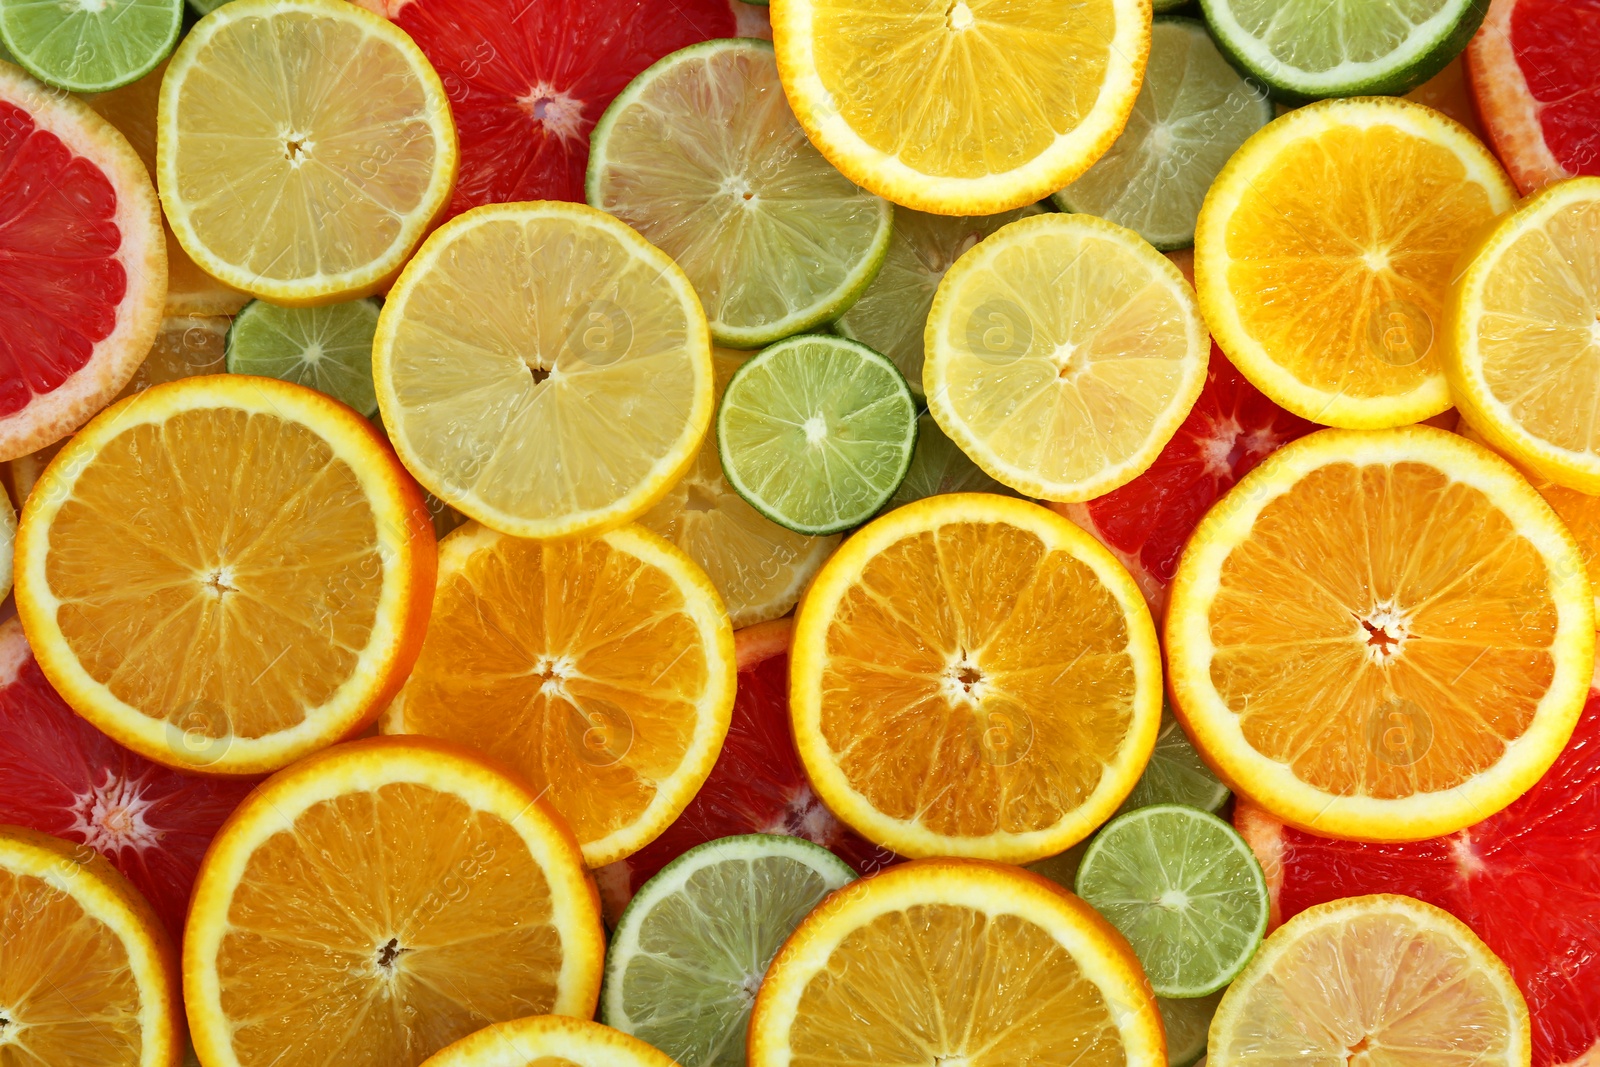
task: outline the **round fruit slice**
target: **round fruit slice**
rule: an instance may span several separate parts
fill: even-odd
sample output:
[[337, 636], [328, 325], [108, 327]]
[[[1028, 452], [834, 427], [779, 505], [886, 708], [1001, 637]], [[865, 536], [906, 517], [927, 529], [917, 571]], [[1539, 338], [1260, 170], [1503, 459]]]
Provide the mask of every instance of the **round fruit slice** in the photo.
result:
[[558, 1065], [562, 1067], [679, 1067], [669, 1056], [631, 1036], [591, 1021], [558, 1016], [533, 1016], [495, 1024], [459, 1040], [428, 1059], [424, 1067], [527, 1067], [531, 1064]]
[[992, 477], [1028, 496], [1063, 501], [1089, 500], [1129, 482], [1150, 466], [1187, 416], [1204, 383], [1209, 346], [1192, 289], [1176, 266], [1130, 230], [1090, 215], [1048, 214], [1013, 222], [963, 256], [943, 279], [926, 324], [924, 386], [932, 413], [945, 432]]
[[1148, 68], [1127, 126], [1105, 155], [1073, 183], [1052, 196], [1057, 206], [1066, 211], [1091, 213], [1130, 228], [1158, 248], [1172, 249], [1192, 246], [1196, 219], [1207, 190], [1228, 159], [1249, 137], [1273, 118], [1273, 105], [1263, 90], [1230, 67], [1199, 20], [1165, 16], [1154, 23]]
[[1600, 351], [1600, 177], [1584, 177], [1554, 184], [1503, 218], [1466, 253], [1451, 290], [1446, 322], [1446, 365], [1457, 402], [1466, 421], [1498, 449], [1542, 477], [1587, 494], [1600, 494], [1600, 381], [1593, 373]]
[[344, 403], [370, 418], [378, 411], [371, 370], [372, 342], [379, 316], [378, 301], [367, 299], [314, 308], [288, 308], [253, 300], [235, 317], [227, 339], [227, 371], [275, 378], [315, 389]]
[[184, 9], [183, 0], [134, 0], [105, 4], [72, 4], [40, 3], [29, 0], [0, 0], [0, 36], [14, 61], [53, 87], [78, 92], [99, 92], [126, 85], [144, 76], [164, 60], [177, 42]]
[[931, 415], [925, 412], [917, 418], [917, 438], [910, 465], [900, 485], [883, 507], [884, 511], [934, 495], [962, 492], [979, 492], [1015, 495], [1009, 488], [996, 481], [974, 463], [945, 435]]
[[373, 347], [373, 371], [383, 422], [402, 461], [434, 495], [491, 527], [521, 537], [566, 537], [620, 525], [650, 509], [692, 465], [712, 416], [713, 376], [705, 317], [688, 279], [672, 260], [618, 220], [586, 206], [545, 202], [488, 206], [459, 217], [432, 233], [385, 301]]
[[1554, 181], [1583, 174], [1600, 175], [1600, 8], [1590, 0], [1490, 0], [1482, 28], [1464, 52], [1470, 87], [1489, 140], [1520, 190], [1527, 195]]
[[157, 175], [166, 216], [180, 244], [200, 267], [234, 287], [275, 303], [298, 306], [329, 303], [384, 291], [417, 246], [449, 197], [457, 166], [456, 136], [443, 86], [428, 61], [407, 36], [379, 17], [340, 0], [232, 0], [201, 20], [176, 49], [162, 83], [158, 120]]
[[1135, 1067], [1163, 1067], [1166, 1061], [1155, 1001], [1128, 944], [1086, 904], [1043, 878], [1010, 867], [978, 861], [942, 859], [905, 864], [846, 886], [802, 923], [775, 958], [756, 999], [750, 1030], [749, 1067], [809, 1067], [845, 1063], [1115, 1063]]
[[[838, 536], [810, 537], [788, 530], [757, 512], [725, 480], [715, 438], [708, 435], [687, 474], [649, 511], [640, 517], [639, 523], [677, 545], [705, 570], [725, 603], [735, 630], [789, 613], [816, 572], [838, 544]], [[719, 402], [729, 379], [744, 359], [744, 354], [714, 349], [715, 400]]]
[[771, 45], [756, 39], [709, 41], [671, 54], [638, 76], [611, 104], [591, 135], [586, 191], [589, 204], [619, 217], [668, 254], [686, 271], [703, 303], [715, 341], [742, 349], [757, 348], [831, 321], [860, 297], [882, 265], [891, 234], [892, 205], [852, 184], [813, 148], [785, 102]]
[[5, 1058], [19, 1064], [95, 1064], [110, 1067], [179, 1067], [184, 1051], [176, 956], [154, 913], [135, 889], [92, 849], [16, 827], [0, 825], [0, 960], [0, 1050], [11, 1047]]
[[160, 210], [145, 167], [123, 136], [74, 97], [50, 91], [13, 66], [0, 65], [0, 157], [9, 161], [0, 176], [0, 258], [9, 264], [0, 284], [0, 459], [11, 460], [57, 441], [85, 422], [127, 383], [150, 348], [160, 324], [166, 289], [166, 261], [162, 243]]
[[965, 0], [934, 6], [918, 0], [890, 0], [870, 5], [838, 5], [812, 0], [778, 0], [770, 8], [780, 78], [792, 108], [814, 144], [850, 180], [903, 206], [946, 215], [990, 215], [1031, 204], [1075, 179], [1106, 151], [1123, 127], [1134, 104], [1149, 48], [1151, 9], [1143, 0], [1093, 0], [1068, 6], [1015, 5], [999, 0]]
[[1209, 764], [1235, 789], [1290, 823], [1323, 834], [1366, 840], [1412, 840], [1457, 830], [1507, 806], [1549, 768], [1572, 732], [1594, 668], [1594, 603], [1576, 545], [1553, 511], [1507, 462], [1455, 435], [1428, 426], [1384, 432], [1323, 431], [1286, 446], [1245, 478], [1200, 522], [1179, 565], [1166, 622], [1169, 685], [1178, 716]]
[[1153, 748], [1161, 709], [1161, 674], [1154, 627], [1137, 587], [1106, 550], [1065, 519], [1026, 501], [984, 494], [953, 494], [927, 498], [889, 513], [855, 534], [824, 567], [800, 604], [792, 652], [790, 708], [796, 743], [809, 778], [828, 808], [870, 840], [908, 856], [952, 855], [1026, 863], [1064, 851], [1104, 821], [1130, 792]]
[[605, 943], [597, 902], [572, 835], [550, 807], [521, 783], [466, 752], [428, 740], [380, 738], [336, 746], [301, 761], [267, 781], [242, 804], [214, 841], [201, 868], [183, 940], [184, 995], [192, 1040], [202, 1063], [218, 1065], [351, 1061], [413, 1067], [448, 1044], [486, 1025], [527, 1014], [590, 1015], [597, 1001]]
[[1463, 923], [1437, 908], [1405, 896], [1379, 894], [1347, 899], [1310, 909], [1274, 933], [1223, 997], [1211, 1026], [1207, 1063], [1219, 1067], [1275, 1067], [1312, 1062], [1468, 1063], [1520, 1067], [1530, 1061], [1528, 1009], [1504, 965]]
[[1484, 19], [1484, 5], [1473, 0], [1421, 0], [1403, 5], [1363, 4], [1331, 7], [1312, 0], [1290, 0], [1266, 5], [1252, 0], [1200, 0], [1207, 23], [1219, 46], [1235, 63], [1291, 104], [1324, 97], [1401, 94], [1429, 79], [1460, 53]]
[[708, 842], [677, 858], [641, 889], [616, 925], [607, 957], [601, 1017], [604, 1022], [650, 1043], [680, 1063], [719, 1067], [743, 1067], [752, 999], [772, 959], [794, 928], [830, 893], [855, 879], [855, 871], [824, 848], [794, 837], [749, 835]]
[[706, 575], [680, 550], [638, 526], [626, 526], [595, 538], [536, 543], [472, 524], [454, 531], [441, 545], [438, 582], [428, 635], [410, 678], [384, 717], [383, 732], [425, 734], [472, 746], [508, 764], [532, 784], [571, 825], [590, 867], [614, 862], [643, 847], [678, 817], [710, 772], [729, 725], [736, 675], [732, 631], [720, 600]]
[[1364, 429], [1404, 425], [1439, 414], [1452, 405], [1439, 348], [1445, 328], [1443, 310], [1455, 262], [1475, 231], [1511, 206], [1515, 193], [1496, 160], [1463, 127], [1430, 109], [1407, 101], [1377, 98], [1319, 103], [1283, 115], [1251, 138], [1231, 159], [1207, 194], [1196, 233], [1195, 272], [1201, 305], [1218, 345], [1254, 384], [1285, 409], [1321, 424]]
[[910, 466], [917, 430], [917, 405], [902, 375], [887, 358], [859, 343], [824, 335], [804, 335], [771, 346], [741, 366], [732, 377], [717, 409], [716, 436], [721, 466], [730, 485], [760, 513], [787, 529], [814, 536], [838, 533], [863, 523], [883, 506], [899, 486]]
[[369, 725], [404, 681], [425, 633], [435, 566], [433, 536], [421, 496], [367, 420], [310, 389], [262, 378], [212, 374], [155, 387], [112, 406], [70, 441], [28, 497], [17, 539], [17, 608], [41, 670], [72, 707], [115, 740], [152, 760], [184, 770], [254, 775], [273, 770]]
[[1153, 805], [1183, 805], [1214, 814], [1222, 809], [1231, 795], [1229, 789], [1207, 768], [1168, 706], [1164, 704], [1160, 728], [1151, 757], [1134, 788], [1120, 808], [1118, 814]]

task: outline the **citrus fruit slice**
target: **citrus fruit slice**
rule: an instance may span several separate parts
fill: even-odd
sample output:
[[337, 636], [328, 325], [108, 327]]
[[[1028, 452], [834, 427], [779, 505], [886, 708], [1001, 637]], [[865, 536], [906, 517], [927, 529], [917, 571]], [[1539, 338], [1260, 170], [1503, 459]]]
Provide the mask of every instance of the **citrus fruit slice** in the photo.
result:
[[623, 220], [672, 257], [688, 275], [704, 305], [713, 339], [722, 344], [750, 350], [830, 322], [857, 300], [880, 270], [891, 235], [892, 205], [852, 184], [811, 146], [784, 99], [771, 44], [757, 39], [707, 41], [673, 53], [640, 74], [610, 105], [591, 135], [586, 190], [588, 203]]
[[1556, 483], [1589, 494], [1600, 494], [1600, 386], [1592, 372], [1600, 362], [1600, 177], [1584, 177], [1551, 185], [1503, 218], [1466, 253], [1451, 290], [1445, 328], [1445, 363], [1464, 421], [1519, 464]]
[[377, 413], [377, 401], [372, 382], [371, 363], [372, 342], [380, 310], [376, 300], [365, 299], [313, 308], [287, 308], [257, 300], [250, 303], [235, 317], [227, 338], [227, 371], [275, 378], [307, 386], [346, 404], [368, 418]]
[[1207, 190], [1228, 159], [1245, 140], [1273, 118], [1273, 105], [1261, 87], [1238, 73], [1219, 52], [1202, 22], [1183, 17], [1163, 17], [1154, 22], [1147, 71], [1127, 126], [1107, 152], [1077, 180], [1052, 196], [1061, 210], [1094, 214], [1134, 230], [1157, 248], [1172, 249], [1192, 246], [1196, 218]]
[[1185, 999], [1156, 997], [1156, 1003], [1160, 1014], [1167, 1046], [1167, 1067], [1192, 1067], [1206, 1052], [1209, 1027], [1223, 993], [1219, 992], [1204, 997]]
[[931, 414], [925, 412], [917, 418], [917, 437], [909, 468], [899, 486], [883, 507], [884, 511], [933, 495], [963, 492], [978, 492], [1015, 495], [1009, 488], [996, 481], [974, 463], [941, 430]]
[[901, 865], [845, 887], [802, 923], [774, 960], [756, 998], [749, 1036], [749, 1067], [814, 1067], [827, 1063], [1076, 1063], [1157, 1067], [1166, 1064], [1159, 1017], [1138, 963], [1125, 941], [1086, 904], [1044, 879], [1015, 868], [980, 861], [939, 859]]
[[1529, 1062], [1528, 1008], [1502, 962], [1461, 922], [1434, 906], [1400, 895], [1379, 894], [1352, 898], [1312, 908], [1275, 932], [1223, 997], [1211, 1026], [1207, 1063], [1219, 1067], [1249, 1064], [1264, 1067], [1312, 1062], [1428, 1063], [1457, 1061], [1518, 1067]]
[[1068, 184], [1104, 153], [1120, 132], [1134, 104], [1149, 48], [1151, 9], [1143, 0], [1094, 0], [1065, 7], [1008, 4], [999, 0], [962, 0], [945, 6], [915, 0], [890, 0], [867, 7], [830, 0], [778, 0], [769, 7], [780, 77], [792, 108], [814, 144], [849, 180], [902, 206], [946, 215], [986, 215], [1023, 207]]
[[1285, 446], [1234, 487], [1196, 527], [1173, 583], [1166, 624], [1169, 683], [1175, 711], [1207, 762], [1234, 788], [1286, 821], [1319, 833], [1364, 840], [1413, 840], [1460, 829], [1507, 806], [1549, 768], [1572, 732], [1594, 667], [1594, 603], [1576, 545], [1553, 511], [1508, 463], [1460, 437], [1427, 426], [1390, 431], [1322, 431]]
[[660, 835], [633, 855], [595, 871], [606, 914], [613, 925], [635, 893], [668, 863], [697, 846], [721, 838], [755, 833], [795, 835], [827, 848], [860, 873], [871, 873], [895, 861], [895, 855], [864, 840], [827, 810], [808, 783], [790, 735], [787, 692], [791, 619], [783, 618], [735, 632], [737, 687], [728, 733], [710, 775], [679, 817]]
[[243, 803], [213, 841], [197, 879], [183, 943], [184, 993], [191, 1035], [202, 1064], [257, 1065], [297, 1059], [414, 1066], [448, 1044], [488, 1024], [528, 1014], [590, 1015], [597, 1000], [605, 943], [597, 904], [575, 841], [558, 816], [526, 786], [469, 753], [426, 739], [375, 738], [325, 749], [268, 780]]
[[1375, 892], [1400, 892], [1442, 907], [1469, 925], [1508, 966], [1526, 996], [1532, 1019], [1533, 1065], [1588, 1064], [1600, 1053], [1600, 926], [1573, 918], [1596, 914], [1600, 906], [1600, 748], [1600, 696], [1592, 691], [1571, 743], [1541, 780], [1504, 811], [1451, 836], [1404, 844], [1368, 844], [1325, 838], [1285, 826], [1266, 812], [1242, 800], [1235, 809], [1235, 824], [1264, 864], [1274, 904], [1274, 922], [1339, 898]]
[[0, 0], [0, 35], [12, 60], [51, 86], [77, 92], [99, 92], [126, 85], [143, 77], [164, 60], [177, 42], [184, 9], [183, 0], [124, 0], [100, 5], [41, 3], [30, 0]]
[[1168, 706], [1164, 704], [1159, 732], [1150, 759], [1132, 791], [1119, 809], [1118, 814], [1153, 805], [1184, 805], [1214, 814], [1222, 809], [1232, 793], [1206, 766]]
[[457, 1041], [425, 1061], [427, 1067], [527, 1067], [531, 1064], [543, 1064], [552, 1067], [677, 1067], [673, 1060], [658, 1050], [630, 1036], [594, 1022], [562, 1016], [534, 1016], [494, 1024]]
[[752, 1000], [770, 962], [792, 931], [828, 894], [855, 879], [855, 871], [826, 849], [794, 836], [748, 835], [721, 839], [698, 846], [673, 861], [640, 890], [616, 924], [608, 954], [600, 1017], [604, 1022], [648, 1042], [678, 1062], [713, 1067], [743, 1067]]
[[1494, 157], [1462, 127], [1433, 110], [1404, 100], [1375, 98], [1321, 102], [1290, 112], [1255, 134], [1224, 167], [1202, 205], [1196, 236], [1195, 273], [1202, 310], [1219, 346], [1255, 385], [1287, 410], [1321, 424], [1357, 428], [1405, 425], [1439, 414], [1452, 405], [1439, 348], [1445, 328], [1443, 310], [1455, 261], [1477, 229], [1511, 206], [1514, 192]]
[[1460, 53], [1484, 19], [1484, 4], [1470, 0], [1422, 0], [1402, 5], [1355, 5], [1330, 8], [1310, 0], [1264, 3], [1259, 0], [1200, 0], [1207, 23], [1219, 46], [1238, 66], [1292, 104], [1318, 98], [1403, 93], [1429, 79]]
[[1064, 501], [1089, 500], [1128, 482], [1148, 468], [1184, 420], [1204, 384], [1209, 347], [1193, 291], [1176, 266], [1130, 230], [1090, 215], [1046, 214], [1011, 223], [962, 256], [943, 279], [926, 323], [924, 385], [931, 413], [954, 442], [992, 477], [1028, 496]]
[[1130, 792], [1151, 752], [1159, 723], [1162, 681], [1154, 625], [1134, 583], [1104, 548], [1059, 515], [1025, 501], [985, 494], [952, 494], [926, 498], [880, 517], [846, 542], [816, 577], [798, 609], [790, 668], [790, 709], [796, 744], [810, 780], [829, 809], [869, 839], [907, 856], [962, 855], [1026, 863], [1060, 852], [1090, 834]]
[[1465, 51], [1469, 85], [1490, 142], [1522, 193], [1533, 193], [1549, 182], [1583, 174], [1600, 175], [1600, 25], [1600, 6], [1589, 0], [1490, 0], [1482, 28]]
[[[837, 536], [810, 537], [785, 529], [759, 513], [730, 487], [724, 476], [715, 439], [708, 434], [691, 468], [652, 509], [641, 516], [638, 523], [677, 545], [705, 570], [725, 603], [735, 630], [789, 613], [820, 566], [838, 544]], [[743, 361], [745, 354], [716, 349], [713, 353], [714, 400], [719, 402], [729, 379]]]
[[679, 815], [710, 772], [728, 728], [736, 675], [732, 633], [725, 610], [708, 578], [683, 552], [641, 527], [627, 526], [593, 538], [543, 543], [508, 536], [472, 523], [453, 532], [441, 545], [438, 580], [427, 638], [409, 680], [384, 717], [383, 732], [427, 734], [471, 746], [505, 762], [530, 782], [571, 825], [590, 867], [611, 863], [645, 846]]
[[622, 524], [650, 509], [692, 465], [711, 419], [713, 383], [709, 338], [703, 313], [688, 279], [672, 260], [618, 220], [584, 205], [543, 202], [485, 207], [450, 221], [431, 235], [387, 297], [373, 346], [373, 370], [382, 418], [400, 458], [432, 494], [491, 527], [522, 537], [564, 537]]
[[1479, 141], [1487, 141], [1487, 137], [1479, 121], [1468, 82], [1464, 59], [1458, 56], [1430, 79], [1406, 94], [1406, 99], [1433, 108], [1465, 126]]
[[880, 509], [899, 486], [911, 463], [917, 428], [917, 405], [902, 375], [887, 358], [859, 343], [827, 335], [802, 335], [771, 346], [742, 365], [731, 378], [716, 411], [716, 439], [723, 472], [730, 485], [761, 514], [789, 530], [812, 536], [836, 534], [860, 524]]
[[166, 287], [166, 263], [162, 245], [160, 211], [147, 173], [125, 138], [75, 97], [49, 90], [15, 67], [0, 66], [0, 156], [9, 162], [0, 176], [0, 258], [11, 264], [0, 285], [0, 459], [14, 459], [54, 442], [79, 427], [126, 384], [151, 346], [161, 320]]
[[100, 1064], [119, 1067], [179, 1067], [184, 1047], [175, 953], [156, 916], [135, 889], [93, 850], [18, 827], [0, 826], [0, 917], [5, 965], [0, 971], [0, 1049], [17, 1064]]
[[156, 172], [166, 216], [179, 243], [201, 268], [237, 289], [283, 305], [311, 305], [351, 299], [385, 290], [445, 206], [458, 166], [456, 135], [440, 79], [411, 40], [391, 24], [353, 5], [332, 0], [234, 0], [202, 19], [175, 50], [160, 89]]
[[161, 764], [219, 774], [257, 774], [272, 770], [369, 725], [405, 679], [426, 631], [435, 557], [432, 533], [420, 495], [373, 428], [347, 408], [305, 388], [264, 378], [213, 374], [160, 385], [118, 403], [78, 433], [46, 471], [24, 509], [17, 542], [17, 607], [42, 672], [74, 709], [118, 742]]

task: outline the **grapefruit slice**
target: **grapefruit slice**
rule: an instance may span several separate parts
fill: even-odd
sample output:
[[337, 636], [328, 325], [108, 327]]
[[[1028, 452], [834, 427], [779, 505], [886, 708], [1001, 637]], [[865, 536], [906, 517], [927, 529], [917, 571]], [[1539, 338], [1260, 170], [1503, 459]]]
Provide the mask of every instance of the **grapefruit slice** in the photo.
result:
[[0, 62], [0, 263], [7, 264], [0, 276], [0, 461], [22, 456], [69, 434], [105, 405], [132, 376], [150, 348], [161, 322], [167, 287], [167, 263], [156, 194], [142, 160], [122, 135], [75, 97], [47, 89], [17, 68]]
[[439, 73], [450, 101], [460, 140], [460, 171], [446, 218], [487, 203], [556, 199], [583, 202], [590, 131], [615, 96], [639, 73], [665, 55], [706, 39], [736, 36], [736, 19], [728, 0], [675, 0], [671, 3], [643, 3], [631, 0], [366, 0], [365, 5], [386, 14], [413, 38]]
[[251, 789], [253, 781], [182, 775], [122, 748], [77, 715], [46, 680], [28, 646], [18, 619], [0, 624], [0, 823], [19, 825], [96, 848], [146, 897], [175, 941], [180, 937], [189, 894], [204, 851], [221, 823]]
[[1273, 925], [1315, 906], [1344, 897], [1379, 892], [1404, 894], [1440, 906], [1466, 923], [1508, 966], [1526, 997], [1532, 1017], [1534, 1067], [1590, 1067], [1600, 1061], [1600, 914], [1600, 691], [1591, 691], [1569, 746], [1539, 782], [1504, 811], [1449, 836], [1401, 844], [1366, 844], [1320, 837], [1287, 826], [1241, 798], [1235, 812], [1234, 823], [1261, 860], [1273, 900]]

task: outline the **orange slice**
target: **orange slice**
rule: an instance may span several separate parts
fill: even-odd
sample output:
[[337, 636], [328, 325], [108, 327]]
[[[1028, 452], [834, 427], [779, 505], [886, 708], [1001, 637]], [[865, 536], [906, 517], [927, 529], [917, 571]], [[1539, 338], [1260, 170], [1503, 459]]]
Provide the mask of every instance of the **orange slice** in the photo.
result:
[[427, 739], [374, 738], [324, 750], [269, 779], [243, 802], [215, 838], [197, 877], [183, 941], [184, 996], [195, 1050], [208, 1067], [267, 1067], [274, 1064], [349, 1063], [410, 1067], [484, 1025], [532, 1014], [591, 1015], [597, 1002], [605, 943], [597, 898], [571, 834], [553, 811], [524, 785], [471, 754]]
[[796, 744], [807, 774], [826, 807], [868, 839], [905, 856], [969, 856], [1024, 864], [1061, 852], [1094, 831], [1128, 795], [1153, 750], [1161, 711], [1161, 671], [1155, 629], [1143, 597], [1127, 572], [1099, 543], [1063, 517], [1027, 501], [985, 494], [931, 496], [888, 513], [852, 536], [820, 571], [798, 610], [790, 664], [790, 711]]
[[535, 1016], [490, 1026], [452, 1044], [425, 1062], [425, 1067], [577, 1067], [678, 1067], [670, 1057], [635, 1037], [594, 1022], [557, 1016]]
[[622, 859], [654, 840], [679, 815], [711, 772], [731, 720], [736, 671], [733, 637], [726, 610], [707, 576], [681, 550], [634, 524], [592, 539], [546, 542], [518, 539], [472, 522], [449, 535], [440, 546], [439, 572], [430, 630], [409, 680], [384, 717], [383, 732], [439, 736], [487, 752], [517, 770], [569, 821], [592, 868]]
[[1123, 938], [1087, 904], [1042, 877], [1011, 867], [978, 861], [944, 859], [909, 862], [837, 890], [798, 927], [770, 965], [755, 1002], [749, 1033], [749, 1067], [866, 1067], [885, 1063], [957, 1065], [1074, 1064], [1080, 1067], [1166, 1067], [1165, 1043], [1155, 1000], [1134, 953]]
[[94, 1065], [98, 1067], [178, 1067], [184, 1048], [176, 955], [156, 914], [133, 886], [93, 849], [17, 827], [0, 826], [0, 1061], [7, 1064]]
[[1452, 433], [1421, 426], [1391, 431], [1321, 431], [1284, 447], [1238, 483], [1204, 518], [1190, 539], [1173, 582], [1166, 623], [1166, 648], [1175, 710], [1208, 763], [1234, 788], [1284, 821], [1317, 834], [1363, 840], [1410, 840], [1448, 834], [1501, 811], [1548, 769], [1573, 731], [1594, 667], [1594, 603], [1579, 549], [1551, 508], [1507, 462]]
[[159, 385], [108, 408], [62, 449], [26, 500], [17, 540], [17, 605], [28, 639], [47, 678], [79, 713], [122, 744], [167, 766], [225, 774], [257, 774], [275, 769], [369, 725], [404, 680], [425, 632], [435, 564], [432, 530], [421, 495], [372, 426], [345, 406], [300, 385], [240, 375], [213, 375]]

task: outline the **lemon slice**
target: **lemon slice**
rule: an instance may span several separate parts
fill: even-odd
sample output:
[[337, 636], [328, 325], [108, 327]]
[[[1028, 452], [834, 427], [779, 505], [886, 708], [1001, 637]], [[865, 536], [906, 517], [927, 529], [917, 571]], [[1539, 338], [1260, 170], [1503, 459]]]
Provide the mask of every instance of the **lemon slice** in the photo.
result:
[[1132, 231], [1090, 215], [1044, 214], [1010, 223], [963, 255], [944, 277], [927, 320], [923, 382], [931, 413], [947, 435], [990, 476], [1025, 495], [1057, 501], [1080, 501], [1102, 495], [1134, 479], [1151, 465], [1184, 420], [1205, 382], [1210, 343], [1191, 288], [1175, 265]]
[[551, 1067], [679, 1067], [667, 1054], [627, 1034], [587, 1020], [555, 1015], [525, 1017], [489, 1026], [455, 1042], [428, 1059], [422, 1067], [530, 1067], [533, 1063]]
[[448, 100], [437, 73], [410, 37], [392, 23], [342, 0], [234, 0], [201, 19], [174, 52], [162, 84], [157, 123], [157, 179], [166, 216], [180, 245], [201, 268], [236, 288], [285, 306], [330, 303], [383, 291], [447, 203], [458, 166], [458, 143]]
[[693, 464], [711, 419], [713, 384], [708, 327], [700, 303], [682, 269], [623, 222], [585, 205], [549, 201], [479, 207], [448, 222], [428, 238], [387, 297], [373, 344], [373, 373], [382, 419], [403, 462], [431, 493], [483, 524], [518, 537], [562, 537], [621, 525], [655, 505]]

